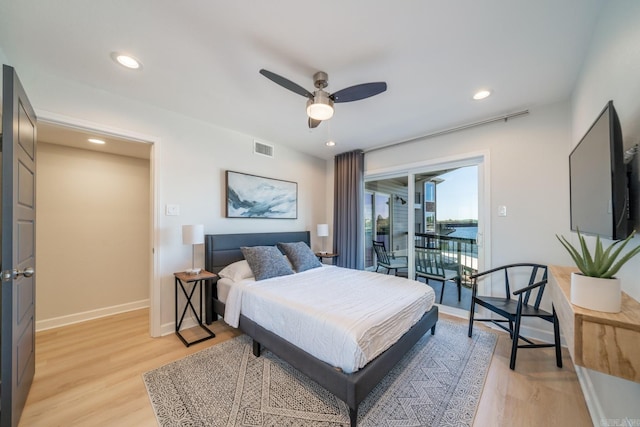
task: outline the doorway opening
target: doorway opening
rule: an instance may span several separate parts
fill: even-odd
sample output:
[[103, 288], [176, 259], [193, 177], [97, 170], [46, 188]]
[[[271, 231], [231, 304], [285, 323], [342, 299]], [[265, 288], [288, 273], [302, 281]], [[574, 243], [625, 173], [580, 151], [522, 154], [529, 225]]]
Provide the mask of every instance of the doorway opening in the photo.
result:
[[[154, 317], [160, 317], [154, 306], [155, 255], [154, 250], [155, 208], [153, 159], [155, 147], [153, 141], [128, 136], [126, 132], [101, 129], [97, 126], [81, 127], [67, 121], [38, 118], [39, 157], [38, 162], [39, 178], [50, 180], [40, 185], [39, 215], [43, 215], [35, 237], [42, 242], [37, 247], [45, 261], [39, 270], [39, 294], [53, 302], [56, 294], [76, 296], [48, 307], [45, 303], [36, 305], [39, 313], [36, 329], [42, 330], [141, 308], [150, 307], [150, 334], [154, 336]], [[59, 271], [69, 262], [74, 263], [75, 284], [72, 280], [59, 281]], [[89, 285], [79, 283], [86, 274], [87, 269], [106, 273], [96, 275]], [[90, 144], [88, 138], [103, 139], [107, 144]], [[68, 233], [64, 239], [60, 239], [61, 228]]]

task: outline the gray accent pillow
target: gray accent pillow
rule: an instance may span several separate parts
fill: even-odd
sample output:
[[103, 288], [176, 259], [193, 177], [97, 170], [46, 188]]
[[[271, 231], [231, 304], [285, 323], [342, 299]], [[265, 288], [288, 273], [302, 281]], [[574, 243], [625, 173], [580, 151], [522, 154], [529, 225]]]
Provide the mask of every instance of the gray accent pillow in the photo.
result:
[[295, 271], [300, 272], [308, 270], [313, 268], [322, 267], [322, 263], [318, 259], [305, 242], [295, 242], [293, 243], [278, 243], [277, 245], [285, 254], [289, 259]]
[[241, 247], [241, 250], [252, 271], [256, 281], [262, 280], [274, 277], [293, 274], [294, 272], [281, 252], [274, 246], [255, 246], [253, 247]]

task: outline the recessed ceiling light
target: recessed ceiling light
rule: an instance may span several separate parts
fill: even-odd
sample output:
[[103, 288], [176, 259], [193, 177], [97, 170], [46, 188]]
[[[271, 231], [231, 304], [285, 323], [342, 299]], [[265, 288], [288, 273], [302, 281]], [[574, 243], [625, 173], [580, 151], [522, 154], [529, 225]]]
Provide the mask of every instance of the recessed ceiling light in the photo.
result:
[[325, 143], [326, 146], [331, 147], [335, 146], [337, 144], [332, 140], [330, 140]]
[[121, 65], [127, 68], [132, 69], [140, 69], [142, 66], [141, 62], [132, 56], [116, 52], [112, 52], [111, 55], [112, 59]]
[[486, 98], [491, 95], [491, 91], [487, 90], [480, 90], [473, 95], [473, 99], [476, 100], [481, 100]]
[[101, 145], [105, 144], [105, 141], [100, 139], [94, 138], [89, 138], [88, 141], [95, 144], [99, 144]]

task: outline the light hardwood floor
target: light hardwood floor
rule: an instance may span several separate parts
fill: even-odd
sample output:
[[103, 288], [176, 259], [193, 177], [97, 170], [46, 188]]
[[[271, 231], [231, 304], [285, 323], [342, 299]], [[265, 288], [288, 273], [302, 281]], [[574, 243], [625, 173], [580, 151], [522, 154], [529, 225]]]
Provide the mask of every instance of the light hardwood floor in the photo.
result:
[[[238, 331], [218, 321], [212, 325], [216, 338], [186, 348], [174, 334], [160, 338], [150, 338], [148, 334], [148, 310], [144, 309], [37, 333], [36, 338], [36, 373], [19, 426], [155, 426], [156, 422], [142, 378], [143, 373], [238, 335]], [[582, 393], [567, 351], [563, 349], [565, 368], [556, 368], [552, 349], [521, 350], [518, 356], [516, 371], [508, 370], [510, 342], [506, 334], [501, 332], [473, 426], [589, 426], [591, 422]], [[463, 323], [467, 321], [443, 315], [442, 318]]]

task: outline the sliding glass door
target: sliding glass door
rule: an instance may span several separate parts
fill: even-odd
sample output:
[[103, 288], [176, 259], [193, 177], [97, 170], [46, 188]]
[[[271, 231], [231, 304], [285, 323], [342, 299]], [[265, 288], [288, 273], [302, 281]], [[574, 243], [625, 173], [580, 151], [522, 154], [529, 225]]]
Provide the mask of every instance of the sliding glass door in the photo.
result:
[[[415, 278], [432, 287], [436, 293], [436, 303], [442, 294], [442, 305], [468, 310], [470, 306], [470, 290], [468, 277], [478, 271], [482, 248], [477, 244], [481, 239], [479, 190], [482, 186], [482, 164], [476, 161], [467, 161], [452, 165], [438, 165], [420, 170], [407, 171], [404, 176], [388, 178], [366, 178], [365, 183], [365, 268], [375, 269], [376, 262], [372, 247], [372, 240], [383, 241], [388, 252], [395, 256], [409, 256], [408, 268], [399, 275]], [[447, 273], [455, 272], [459, 279], [450, 280], [443, 283], [429, 274], [419, 274], [424, 265], [426, 252], [438, 259]]]

